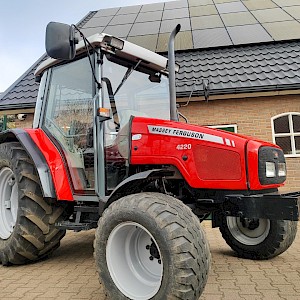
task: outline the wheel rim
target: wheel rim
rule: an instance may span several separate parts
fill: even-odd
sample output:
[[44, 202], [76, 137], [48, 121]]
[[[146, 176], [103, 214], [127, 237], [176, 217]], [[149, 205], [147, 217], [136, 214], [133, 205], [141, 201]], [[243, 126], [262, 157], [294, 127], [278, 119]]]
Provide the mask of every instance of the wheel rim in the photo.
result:
[[8, 239], [11, 235], [13, 231], [17, 219], [18, 205], [18, 188], [13, 171], [9, 167], [5, 167], [0, 170], [0, 217], [1, 215], [0, 222], [0, 239]]
[[155, 240], [148, 230], [139, 224], [134, 222], [124, 222], [115, 227], [109, 236], [106, 251], [107, 265], [111, 276], [116, 286], [126, 297], [139, 300], [142, 299], [149, 299], [156, 295], [156, 294], [160, 288], [163, 274], [163, 263], [161, 259], [160, 251]]
[[[254, 220], [245, 218], [233, 217], [227, 217], [227, 225], [229, 230], [234, 238], [241, 243], [245, 245], [257, 245], [264, 241], [268, 235], [270, 230], [270, 220], [266, 219], [258, 219]], [[255, 226], [253, 226], [253, 222], [255, 222]], [[252, 226], [251, 224], [252, 221]]]

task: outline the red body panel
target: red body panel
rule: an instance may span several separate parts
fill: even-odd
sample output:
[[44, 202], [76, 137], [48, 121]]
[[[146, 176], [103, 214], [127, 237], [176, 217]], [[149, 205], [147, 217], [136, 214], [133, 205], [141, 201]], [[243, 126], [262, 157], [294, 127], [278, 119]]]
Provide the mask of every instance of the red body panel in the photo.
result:
[[[189, 185], [194, 188], [237, 190], [244, 190], [248, 189], [247, 183], [249, 180], [250, 185], [250, 189], [257, 190], [278, 187], [279, 185], [262, 186], [259, 182], [258, 173], [258, 148], [264, 145], [269, 146], [271, 144], [258, 141], [252, 141], [247, 137], [209, 128], [170, 121], [135, 117], [132, 123], [132, 133], [131, 164], [145, 165], [150, 164], [168, 164], [176, 166]], [[247, 178], [246, 165], [246, 156], [247, 146], [250, 141], [248, 152], [250, 156], [248, 163], [249, 169], [249, 178]], [[139, 133], [141, 135], [136, 138]]]
[[61, 156], [59, 152], [55, 146], [47, 136], [41, 129], [26, 129], [25, 131], [29, 134], [32, 139], [43, 154], [48, 164], [50, 170], [57, 196], [57, 200], [61, 200], [74, 201], [74, 200], [64, 163]]

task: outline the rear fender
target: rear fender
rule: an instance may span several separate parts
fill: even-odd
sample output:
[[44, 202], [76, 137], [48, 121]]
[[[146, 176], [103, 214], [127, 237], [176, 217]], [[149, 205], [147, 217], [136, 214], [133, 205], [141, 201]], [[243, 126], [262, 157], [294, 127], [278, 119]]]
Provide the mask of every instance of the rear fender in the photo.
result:
[[20, 142], [28, 154], [32, 159], [38, 173], [41, 185], [43, 196], [49, 198], [56, 198], [55, 190], [49, 167], [43, 154], [38, 148], [27, 132], [21, 129], [11, 129], [0, 133], [0, 143], [11, 142], [15, 141]]
[[154, 169], [135, 174], [129, 177], [118, 185], [109, 197], [105, 203], [100, 204], [100, 214], [112, 203], [117, 200], [127, 195], [141, 192], [145, 186], [157, 179], [159, 179], [167, 176], [167, 177], [171, 176], [175, 173], [172, 171], [160, 169]]

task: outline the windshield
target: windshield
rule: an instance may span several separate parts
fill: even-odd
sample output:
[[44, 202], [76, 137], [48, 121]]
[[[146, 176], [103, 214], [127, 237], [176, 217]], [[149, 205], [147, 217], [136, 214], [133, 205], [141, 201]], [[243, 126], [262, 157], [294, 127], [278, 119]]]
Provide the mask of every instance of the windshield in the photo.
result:
[[169, 120], [170, 116], [169, 93], [167, 77], [147, 70], [139, 66], [141, 61], [137, 61], [134, 63], [119, 62], [117, 64], [110, 60], [114, 58], [104, 56], [103, 73], [102, 79], [107, 86], [103, 88], [104, 98], [104, 106], [112, 109], [114, 119], [111, 120], [110, 131], [117, 131], [128, 123], [131, 116], [140, 116], [163, 119]]

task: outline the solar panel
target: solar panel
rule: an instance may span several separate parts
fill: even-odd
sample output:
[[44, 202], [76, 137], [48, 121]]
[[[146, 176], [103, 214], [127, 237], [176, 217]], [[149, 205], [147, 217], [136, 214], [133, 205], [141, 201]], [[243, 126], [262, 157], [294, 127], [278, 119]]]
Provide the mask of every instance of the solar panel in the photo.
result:
[[151, 4], [143, 5], [143, 6], [140, 12], [146, 12], [157, 11], [161, 10], [162, 11], [164, 7], [164, 3], [155, 3]]
[[213, 16], [209, 16], [193, 17], [191, 18], [192, 30], [199, 29], [216, 28], [220, 27], [224, 27], [224, 25], [219, 15], [211, 15]]
[[253, 16], [250, 12], [240, 12], [236, 13], [233, 13], [221, 14], [221, 17], [226, 27], [227, 26], [246, 25], [249, 24], [257, 24], [258, 22]]
[[266, 28], [266, 29], [271, 35], [274, 39], [275, 40], [299, 39], [300, 37], [300, 23], [294, 20], [292, 21], [277, 22], [271, 23], [266, 23], [262, 25]]
[[141, 7], [140, 5], [138, 6], [129, 6], [121, 7], [117, 14], [119, 15], [121, 14], [125, 14], [138, 13], [140, 11]]
[[157, 50], [156, 49], [158, 37], [158, 34], [154, 35], [148, 35], [140, 36], [128, 37], [128, 39], [127, 40], [133, 43], [150, 50], [153, 51]]
[[188, 0], [188, 2], [190, 7], [193, 6], [197, 6], [201, 5], [202, 6], [212, 4], [214, 4], [213, 0], [201, 0], [201, 3], [199, 3], [199, 0]]
[[242, 2], [238, 1], [233, 2], [225, 3], [216, 4], [217, 9], [221, 15], [221, 13], [232, 13], [237, 12], [248, 11], [246, 7], [244, 6]]
[[263, 0], [265, 1], [259, 0], [247, 0], [249, 1], [244, 1], [243, 4], [250, 10], [268, 9], [269, 8], [276, 8], [278, 7], [273, 1], [269, 0]]
[[109, 25], [113, 25], [128, 24], [132, 24], [135, 20], [137, 16], [137, 14], [129, 14], [125, 15], [118, 15], [114, 16], [112, 20], [110, 21]]
[[272, 8], [274, 9], [258, 10], [252, 12], [253, 14], [259, 22], [263, 23], [270, 22], [282, 21], [293, 20], [293, 18], [281, 9], [279, 8]]
[[296, 6], [292, 7], [286, 7], [283, 9], [293, 17], [296, 19], [300, 20], [300, 6]]
[[241, 26], [227, 27], [228, 32], [232, 40], [235, 45], [240, 44], [254, 43], [271, 41], [273, 40], [269, 34], [266, 31], [260, 24], [256, 24], [252, 25], [247, 25]]
[[179, 19], [175, 18], [177, 19], [168, 20], [164, 20], [161, 22], [160, 33], [164, 33], [171, 32], [179, 23], [181, 26], [181, 31], [187, 31], [191, 30], [190, 21], [190, 19], [189, 18], [185, 18]]
[[204, 6], [200, 5], [202, 6], [192, 7], [189, 8], [190, 12], [190, 16], [198, 16], [213, 15], [217, 15], [218, 13], [217, 9], [216, 9], [215, 5], [206, 5]]
[[94, 28], [81, 28], [81, 30], [86, 37], [88, 37], [97, 33], [101, 33], [104, 32], [104, 27], [96, 27]]
[[142, 22], [157, 21], [161, 20], [163, 11], [154, 11], [152, 12], [139, 13], [137, 18], [136, 21], [137, 22]]
[[198, 30], [193, 30], [193, 34], [194, 48], [200, 48], [215, 47], [228, 45], [232, 45], [231, 39], [230, 38], [225, 28], [216, 28], [212, 29]]
[[[182, 31], [184, 32], [180, 32], [176, 35], [175, 44], [175, 50], [181, 50], [192, 49], [193, 47], [192, 35], [191, 31]], [[161, 33], [163, 34], [159, 34], [157, 47], [156, 51], [159, 52], [166, 52], [168, 49], [168, 43], [170, 35], [169, 33]]]
[[189, 9], [187, 8], [179, 8], [181, 9], [164, 10], [163, 15], [163, 20], [169, 19], [173, 19], [174, 17], [179, 18], [188, 18], [189, 16]]
[[273, 0], [273, 2], [274, 2], [279, 6], [281, 7], [292, 6], [300, 5], [299, 0]]
[[116, 14], [120, 9], [119, 7], [115, 8], [112, 8], [99, 10], [94, 16], [94, 18], [106, 16], [112, 16]]
[[165, 7], [163, 8], [168, 9], [174, 9], [188, 7], [188, 3], [187, 0], [181, 0], [177, 1], [165, 2]]
[[104, 26], [104, 27], [108, 25], [108, 24], [111, 20], [114, 17], [112, 16], [105, 16], [107, 17], [96, 18], [92, 18], [83, 26], [85, 27], [89, 27]]
[[136, 23], [131, 28], [129, 36], [147, 35], [152, 34], [157, 34], [159, 31], [160, 22], [155, 22], [156, 21], [152, 22]]
[[108, 26], [104, 29], [105, 31], [105, 33], [111, 34], [111, 35], [122, 38], [126, 38], [131, 28], [132, 24], [125, 24], [121, 25]]

